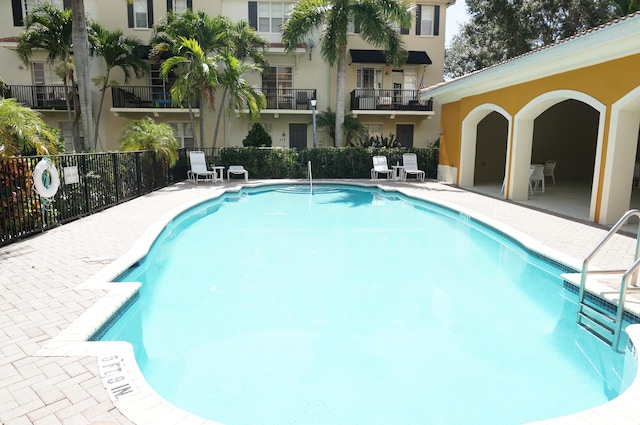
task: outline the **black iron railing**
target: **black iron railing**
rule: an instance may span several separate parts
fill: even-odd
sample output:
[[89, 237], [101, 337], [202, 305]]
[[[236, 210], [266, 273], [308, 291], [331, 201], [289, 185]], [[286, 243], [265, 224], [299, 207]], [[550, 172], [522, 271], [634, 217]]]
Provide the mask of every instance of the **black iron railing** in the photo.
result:
[[387, 90], [367, 89], [355, 89], [350, 94], [350, 110], [384, 110], [407, 111], [433, 111], [433, 106], [431, 100], [421, 102], [418, 98], [418, 90], [397, 90], [391, 89]]
[[[184, 150], [180, 150], [178, 164], [170, 169], [167, 163], [156, 157], [154, 151], [120, 152], [106, 153], [55, 155], [50, 157], [60, 176], [60, 186], [51, 203], [45, 202], [34, 189], [32, 174], [41, 157], [20, 157], [0, 158], [0, 246], [7, 244], [50, 228], [102, 210], [166, 186], [174, 182], [185, 179], [187, 163]], [[78, 180], [74, 181], [71, 176], [77, 172]]]
[[316, 89], [263, 89], [263, 92], [266, 98], [267, 104], [266, 109], [283, 110], [312, 110], [310, 101], [313, 97]]
[[[173, 103], [169, 89], [160, 87], [146, 86], [120, 86], [118, 87], [112, 87], [112, 99], [113, 107], [118, 108], [175, 108], [188, 107], [187, 102], [180, 105]], [[197, 108], [197, 105], [192, 105], [193, 108]]]
[[65, 87], [60, 85], [8, 85], [4, 93], [4, 97], [9, 98], [14, 98], [20, 103], [34, 109], [42, 109], [67, 110], [67, 97], [69, 100], [71, 109], [74, 108], [73, 96], [65, 91]]

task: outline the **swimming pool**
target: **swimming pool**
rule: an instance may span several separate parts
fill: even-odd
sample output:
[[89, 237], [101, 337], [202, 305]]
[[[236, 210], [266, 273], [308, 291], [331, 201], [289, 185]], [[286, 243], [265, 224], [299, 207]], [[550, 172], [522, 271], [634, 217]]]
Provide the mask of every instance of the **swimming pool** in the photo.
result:
[[[454, 212], [377, 190], [318, 188], [312, 198], [301, 188], [279, 187], [272, 190], [248, 190], [193, 209], [178, 218], [164, 231], [141, 268], [128, 276], [144, 282], [139, 299], [107, 334], [104, 339], [127, 339], [135, 345], [138, 362], [148, 381], [161, 395], [180, 407], [227, 424], [312, 423], [468, 423], [515, 424], [574, 412], [606, 402], [625, 388], [620, 378], [622, 358], [576, 329], [573, 295], [563, 290], [560, 271], [506, 239]], [[200, 270], [200, 278], [186, 274]]]

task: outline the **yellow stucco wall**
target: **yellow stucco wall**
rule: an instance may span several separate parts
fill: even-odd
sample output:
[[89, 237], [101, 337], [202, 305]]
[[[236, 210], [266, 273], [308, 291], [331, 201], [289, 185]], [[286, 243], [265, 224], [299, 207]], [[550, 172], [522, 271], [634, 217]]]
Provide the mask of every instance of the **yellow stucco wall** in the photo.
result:
[[[459, 167], [461, 144], [461, 135], [462, 121], [473, 109], [483, 104], [490, 103], [498, 105], [513, 116], [532, 100], [546, 93], [558, 90], [573, 90], [589, 95], [605, 105], [608, 109], [616, 101], [638, 86], [638, 81], [635, 77], [640, 66], [640, 55], [634, 55], [592, 66], [566, 72], [524, 83], [464, 98], [459, 101], [449, 103], [442, 105], [441, 130], [445, 132], [441, 138], [440, 164]], [[604, 147], [606, 150], [606, 138]]]

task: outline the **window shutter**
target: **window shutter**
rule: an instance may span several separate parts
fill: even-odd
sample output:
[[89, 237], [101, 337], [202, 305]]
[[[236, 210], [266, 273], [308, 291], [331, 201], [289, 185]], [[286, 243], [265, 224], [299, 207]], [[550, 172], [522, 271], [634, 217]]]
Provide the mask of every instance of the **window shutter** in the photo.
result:
[[20, 0], [12, 0], [12, 6], [13, 16], [14, 26], [23, 26], [24, 24], [22, 9], [22, 1]]
[[421, 5], [417, 5], [416, 10], [416, 24], [415, 35], [421, 35], [421, 11], [422, 7]]
[[441, 6], [437, 5], [434, 8], [434, 22], [433, 33], [434, 37], [439, 35], [439, 31], [440, 11], [440, 7]]
[[148, 28], [152, 28], [154, 23], [153, 8], [153, 0], [147, 0], [147, 4], [148, 24]]
[[127, 3], [127, 10], [128, 24], [128, 28], [134, 28], [134, 13], [133, 4], [128, 2]]
[[187, 0], [187, 7], [189, 10], [193, 10], [193, 4], [192, 0]]
[[172, 12], [173, 10], [173, 1], [171, 0], [167, 0], [166, 5], [167, 9], [167, 13]]
[[253, 1], [249, 1], [248, 4], [248, 12], [249, 24], [253, 29], [257, 30], [258, 26], [257, 25], [258, 16], [257, 15], [257, 2]]
[[72, 9], [72, 0], [63, 0], [63, 7], [65, 10], [69, 10]]

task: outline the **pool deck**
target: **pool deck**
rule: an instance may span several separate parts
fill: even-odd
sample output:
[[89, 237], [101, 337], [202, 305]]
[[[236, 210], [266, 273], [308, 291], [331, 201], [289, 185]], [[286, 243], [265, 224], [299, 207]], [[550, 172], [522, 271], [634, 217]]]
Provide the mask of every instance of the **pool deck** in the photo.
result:
[[[125, 268], [150, 242], [170, 216], [180, 209], [240, 185], [235, 183], [201, 184], [180, 183], [5, 247], [0, 247], [0, 425], [39, 424], [213, 424], [167, 404], [147, 386], [136, 366], [128, 343], [86, 342], [86, 338], [137, 289], [135, 285], [110, 286], [105, 277]], [[606, 229], [534, 210], [436, 182], [412, 183], [372, 182], [368, 180], [354, 180], [349, 183], [378, 186], [453, 207], [518, 239], [528, 248], [553, 257], [567, 265], [579, 267], [582, 260], [606, 233]], [[640, 378], [625, 393], [605, 405], [570, 416], [539, 422], [539, 424], [590, 425], [640, 424]], [[628, 266], [633, 258], [636, 240], [619, 234], [596, 259], [595, 264], [603, 268], [619, 268]], [[640, 345], [640, 332], [634, 329], [630, 333], [636, 345]], [[250, 181], [249, 185], [278, 183], [287, 181]], [[217, 242], [212, 240], [212, 256], [218, 248]]]

